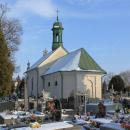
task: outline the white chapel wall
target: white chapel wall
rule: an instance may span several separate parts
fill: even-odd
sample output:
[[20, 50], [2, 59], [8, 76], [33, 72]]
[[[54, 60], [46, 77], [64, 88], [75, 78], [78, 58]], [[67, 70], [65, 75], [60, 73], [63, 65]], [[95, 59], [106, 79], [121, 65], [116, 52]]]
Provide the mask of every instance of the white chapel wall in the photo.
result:
[[76, 75], [75, 71], [70, 71], [72, 72], [62, 72], [63, 74], [63, 98], [67, 98], [71, 96], [75, 96], [74, 95], [76, 91]]
[[45, 82], [43, 78], [43, 74], [48, 70], [48, 68], [53, 64], [51, 63], [44, 65], [38, 68], [39, 72], [38, 85], [38, 91], [39, 95], [42, 95], [42, 92], [45, 86], [44, 85], [45, 83], [43, 82]]
[[[48, 75], [45, 76], [45, 86], [46, 90], [50, 92], [51, 93], [51, 97], [55, 96], [60, 99], [61, 97], [62, 99], [62, 94], [61, 90], [62, 92], [61, 87], [63, 86], [63, 98], [67, 98], [73, 95], [75, 91], [76, 85], [76, 77], [75, 72], [58, 72], [56, 73], [55, 73]], [[62, 80], [61, 82], [61, 73], [63, 76], [63, 84], [62, 86], [61, 84]], [[57, 80], [58, 84], [56, 87], [55, 83]], [[48, 86], [48, 84], [50, 81], [50, 86]]]
[[27, 73], [27, 84], [28, 92], [28, 96], [35, 96], [36, 98], [37, 94], [37, 74], [36, 70], [32, 70], [28, 72]]
[[[61, 97], [61, 76], [59, 72], [57, 73], [55, 73], [48, 75], [45, 76], [45, 91], [46, 91], [50, 92], [51, 96], [52, 97], [56, 96], [59, 100]], [[57, 86], [56, 84], [57, 81]], [[50, 82], [50, 87], [49, 85]]]

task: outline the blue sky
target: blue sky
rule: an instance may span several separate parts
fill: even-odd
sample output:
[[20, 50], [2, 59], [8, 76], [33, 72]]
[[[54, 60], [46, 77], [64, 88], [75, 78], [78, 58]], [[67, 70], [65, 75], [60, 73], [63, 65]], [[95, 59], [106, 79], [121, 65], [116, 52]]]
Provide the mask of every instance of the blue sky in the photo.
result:
[[30, 61], [31, 65], [38, 59], [42, 56], [42, 52], [45, 48], [49, 51], [51, 51], [52, 41], [52, 33], [51, 28], [56, 19], [56, 11], [57, 7], [60, 11], [59, 14], [59, 18], [62, 23], [64, 28], [63, 37], [64, 46], [68, 51], [72, 51], [81, 48], [85, 48], [88, 53], [93, 57], [102, 68], [109, 72], [119, 73], [126, 70], [130, 70], [130, 0], [0, 0], [0, 3], [7, 3], [11, 10], [9, 13], [9, 16], [19, 19], [23, 27], [23, 33], [21, 45], [19, 46], [19, 50], [16, 54], [16, 62], [20, 67], [20, 71], [19, 73], [21, 76], [26, 69], [28, 60]]

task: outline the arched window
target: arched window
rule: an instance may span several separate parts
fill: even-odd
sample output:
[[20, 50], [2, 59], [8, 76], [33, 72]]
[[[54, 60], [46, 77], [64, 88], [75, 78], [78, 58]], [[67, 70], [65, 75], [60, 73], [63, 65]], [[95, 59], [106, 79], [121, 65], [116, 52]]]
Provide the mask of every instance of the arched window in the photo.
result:
[[59, 36], [57, 32], [56, 37], [56, 42], [58, 42], [58, 38]]

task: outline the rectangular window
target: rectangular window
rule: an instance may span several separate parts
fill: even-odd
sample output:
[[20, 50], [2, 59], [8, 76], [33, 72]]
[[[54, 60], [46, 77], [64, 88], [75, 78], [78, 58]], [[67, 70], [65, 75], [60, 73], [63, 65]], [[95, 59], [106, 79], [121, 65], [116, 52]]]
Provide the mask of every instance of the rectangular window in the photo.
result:
[[58, 84], [57, 80], [56, 82], [55, 80], [55, 86], [59, 85]]
[[50, 82], [48, 82], [48, 87], [50, 87]]

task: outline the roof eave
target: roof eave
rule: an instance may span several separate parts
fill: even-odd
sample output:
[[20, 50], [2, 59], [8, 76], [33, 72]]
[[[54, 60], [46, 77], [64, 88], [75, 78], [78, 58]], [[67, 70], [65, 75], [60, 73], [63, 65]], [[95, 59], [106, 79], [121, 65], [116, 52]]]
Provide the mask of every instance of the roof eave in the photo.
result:
[[64, 71], [61, 70], [59, 71], [58, 71], [51, 73], [40, 75], [43, 76], [50, 75], [55, 73], [62, 72], [75, 72], [73, 71], [77, 72], [75, 71], [80, 72], [88, 72], [102, 74], [108, 74], [104, 71], [92, 70], [69, 70], [71, 71], [63, 70]]

